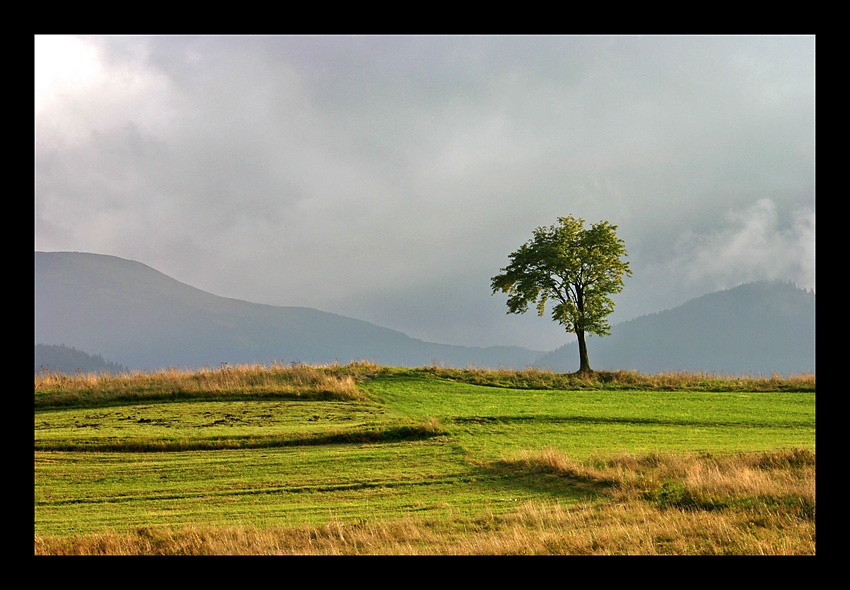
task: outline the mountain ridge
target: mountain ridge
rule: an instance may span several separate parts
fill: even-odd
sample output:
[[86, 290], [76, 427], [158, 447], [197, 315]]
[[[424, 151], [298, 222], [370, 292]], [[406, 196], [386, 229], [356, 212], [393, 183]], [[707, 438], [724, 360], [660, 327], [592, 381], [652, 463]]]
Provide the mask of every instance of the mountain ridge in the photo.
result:
[[[787, 282], [775, 281], [762, 281], [739, 285], [735, 287], [702, 295], [672, 309], [645, 315], [616, 325], [608, 337], [588, 339], [592, 368], [604, 370], [636, 370], [643, 373], [678, 372], [701, 372], [737, 375], [806, 374], [815, 372], [815, 294]], [[559, 371], [572, 371], [578, 368], [577, 344], [569, 343], [538, 359], [534, 366]]]
[[321, 364], [362, 360], [402, 366], [419, 366], [431, 364], [526, 367], [544, 352], [515, 347], [468, 347], [431, 343], [361, 320], [306, 307], [273, 306], [217, 296], [181, 282], [139, 262], [108, 255], [73, 252], [35, 252], [36, 279], [36, 344], [62, 344], [103, 356], [121, 365], [143, 370], [171, 367], [196, 368], [221, 364], [267, 363], [283, 361]]
[[[578, 368], [577, 344], [574, 340], [552, 351], [536, 351], [514, 346], [473, 347], [431, 343], [364, 321], [307, 307], [274, 306], [218, 296], [183, 283], [139, 262], [103, 254], [35, 251], [36, 282], [35, 344], [68, 346], [133, 370], [210, 367], [222, 364], [270, 364], [274, 362], [300, 362], [312, 364], [345, 363], [364, 360], [390, 366], [423, 366], [433, 364], [454, 367], [523, 369], [533, 367], [571, 373]], [[649, 314], [612, 326], [611, 336], [588, 338], [591, 367], [600, 370], [633, 370], [645, 373], [680, 371], [728, 374], [793, 374], [814, 372], [814, 294], [787, 283], [749, 283], [698, 297], [674, 308]]]

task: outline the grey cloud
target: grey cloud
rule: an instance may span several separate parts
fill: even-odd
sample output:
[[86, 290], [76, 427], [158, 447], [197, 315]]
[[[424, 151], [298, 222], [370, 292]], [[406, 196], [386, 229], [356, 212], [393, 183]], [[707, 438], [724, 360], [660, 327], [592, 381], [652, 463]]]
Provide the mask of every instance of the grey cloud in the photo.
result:
[[[546, 318], [506, 316], [504, 302], [489, 292], [489, 279], [535, 228], [566, 214], [613, 221], [626, 241], [635, 274], [617, 300], [616, 320], [663, 309], [712, 286], [759, 278], [802, 280], [814, 272], [806, 246], [814, 226], [814, 39], [810, 37], [313, 36], [195, 37], [92, 37], [102, 56], [103, 73], [88, 89], [58, 97], [36, 116], [36, 248], [90, 251], [133, 258], [215, 294], [274, 304], [309, 306], [366, 319], [426, 339], [457, 344], [519, 344], [546, 348], [561, 345], [565, 336]], [[725, 272], [711, 263], [728, 259]]]

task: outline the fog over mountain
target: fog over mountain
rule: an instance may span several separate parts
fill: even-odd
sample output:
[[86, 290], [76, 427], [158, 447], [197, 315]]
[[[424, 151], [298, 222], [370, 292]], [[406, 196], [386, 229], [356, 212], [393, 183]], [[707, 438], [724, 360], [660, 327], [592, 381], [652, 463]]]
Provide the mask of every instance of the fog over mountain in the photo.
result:
[[[273, 306], [217, 296], [178, 281], [146, 265], [113, 256], [75, 252], [35, 252], [35, 344], [67, 346], [130, 369], [195, 368], [244, 363], [300, 362], [318, 364], [364, 360], [392, 366], [422, 366], [434, 363], [452, 367], [525, 368], [532, 365], [559, 371], [574, 371], [579, 367], [574, 335], [564, 333], [565, 345], [551, 352], [514, 347], [468, 347], [427, 342], [375, 324], [311, 308]], [[590, 362], [594, 369], [635, 370], [649, 374], [660, 371], [701, 371], [725, 374], [790, 374], [815, 372], [815, 293], [782, 282], [760, 282], [705, 295], [678, 307], [614, 325], [610, 336], [589, 338]], [[539, 318], [542, 327], [549, 319]]]

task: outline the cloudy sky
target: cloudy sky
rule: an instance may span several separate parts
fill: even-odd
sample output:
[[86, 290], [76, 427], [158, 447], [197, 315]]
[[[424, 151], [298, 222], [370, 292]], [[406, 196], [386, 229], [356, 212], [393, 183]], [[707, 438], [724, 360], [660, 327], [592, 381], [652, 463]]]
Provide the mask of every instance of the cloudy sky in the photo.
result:
[[672, 307], [699, 295], [754, 280], [780, 279], [814, 290], [815, 161], [814, 152], [815, 37], [811, 36], [424, 36], [35, 36], [35, 250], [104, 253], [142, 262], [178, 280], [214, 294], [266, 304], [311, 307], [373, 322], [427, 341], [477, 346], [515, 345], [548, 351], [575, 339], [547, 317], [508, 315], [504, 294], [491, 295], [490, 280], [536, 229], [567, 215], [616, 224], [634, 273], [615, 300], [612, 324]]

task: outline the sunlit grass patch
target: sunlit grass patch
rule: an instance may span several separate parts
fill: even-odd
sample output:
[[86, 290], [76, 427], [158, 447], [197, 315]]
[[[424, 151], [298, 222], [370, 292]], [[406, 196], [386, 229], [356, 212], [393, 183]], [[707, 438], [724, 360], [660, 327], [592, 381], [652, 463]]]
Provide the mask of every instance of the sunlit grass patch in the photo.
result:
[[364, 362], [323, 366], [222, 367], [196, 372], [170, 371], [135, 376], [47, 375], [35, 385], [35, 549], [37, 554], [346, 555], [409, 554], [472, 555], [743, 554], [815, 554], [814, 379], [746, 379], [698, 375], [596, 374], [580, 378], [543, 371], [381, 367]]
[[[613, 457], [577, 463], [553, 450], [527, 453], [502, 465], [530, 473], [558, 475], [565, 480], [599, 481], [596, 495], [579, 502], [534, 499], [517, 502], [512, 509], [498, 512], [484, 509], [473, 515], [449, 514], [440, 518], [407, 516], [387, 519], [333, 520], [317, 525], [271, 526], [240, 525], [216, 526], [141, 525], [125, 533], [109, 531], [60, 537], [36, 535], [35, 554], [70, 555], [815, 555], [814, 491], [814, 454], [798, 450], [769, 453], [748, 453], [724, 457], [659, 455]], [[652, 491], [670, 489], [669, 482], [695, 495], [709, 493], [716, 499], [711, 507], [691, 502], [671, 503]], [[729, 486], [741, 470], [760, 472]], [[810, 499], [812, 510], [800, 509], [800, 499]]]

